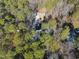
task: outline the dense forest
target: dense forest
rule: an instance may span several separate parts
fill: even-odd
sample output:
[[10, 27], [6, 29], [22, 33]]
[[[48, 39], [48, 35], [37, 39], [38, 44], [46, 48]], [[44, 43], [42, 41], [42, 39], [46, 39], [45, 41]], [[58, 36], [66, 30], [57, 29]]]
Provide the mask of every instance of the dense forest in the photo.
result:
[[0, 59], [79, 59], [79, 0], [0, 0]]

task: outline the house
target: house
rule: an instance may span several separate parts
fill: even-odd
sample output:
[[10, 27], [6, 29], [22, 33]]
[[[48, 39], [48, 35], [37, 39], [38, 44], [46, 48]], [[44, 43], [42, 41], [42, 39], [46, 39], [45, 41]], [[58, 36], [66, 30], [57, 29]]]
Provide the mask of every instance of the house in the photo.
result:
[[[40, 21], [43, 21], [46, 14], [46, 8], [38, 9], [38, 11], [35, 20], [37, 20], [40, 19]], [[41, 18], [41, 19], [40, 18]]]

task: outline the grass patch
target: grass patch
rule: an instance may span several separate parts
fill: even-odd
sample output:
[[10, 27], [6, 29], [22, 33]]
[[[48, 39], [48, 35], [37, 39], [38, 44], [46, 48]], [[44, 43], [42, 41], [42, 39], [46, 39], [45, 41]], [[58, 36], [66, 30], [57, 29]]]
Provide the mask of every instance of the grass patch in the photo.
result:
[[73, 23], [75, 28], [79, 28], [79, 11], [77, 10], [73, 15], [73, 20], [74, 18]]
[[50, 10], [57, 4], [58, 0], [47, 0], [45, 4], [45, 7], [49, 10]]

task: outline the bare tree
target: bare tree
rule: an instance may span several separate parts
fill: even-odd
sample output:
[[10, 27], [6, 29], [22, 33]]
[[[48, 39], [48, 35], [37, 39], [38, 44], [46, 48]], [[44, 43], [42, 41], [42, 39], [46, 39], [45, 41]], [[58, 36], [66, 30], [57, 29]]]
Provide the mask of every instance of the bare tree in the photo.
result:
[[[59, 50], [62, 54], [64, 58], [65, 59], [76, 59], [73, 51], [74, 50], [73, 47], [73, 43], [71, 42], [64, 42], [66, 43], [61, 42], [61, 39], [60, 34], [63, 29], [62, 27], [65, 22], [66, 22], [67, 18], [67, 17], [71, 17], [74, 11], [74, 4], [69, 4], [68, 5], [67, 0], [60, 0], [59, 2], [54, 9], [53, 13], [51, 14], [53, 14], [53, 18], [55, 18], [57, 25], [56, 23], [56, 28], [54, 30], [54, 39], [57, 40], [60, 45], [60, 50]], [[71, 23], [71, 22], [70, 21], [70, 23]]]

